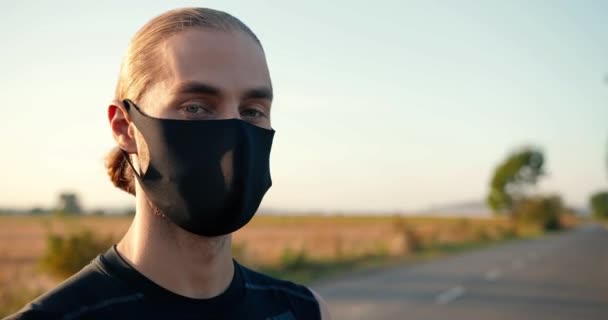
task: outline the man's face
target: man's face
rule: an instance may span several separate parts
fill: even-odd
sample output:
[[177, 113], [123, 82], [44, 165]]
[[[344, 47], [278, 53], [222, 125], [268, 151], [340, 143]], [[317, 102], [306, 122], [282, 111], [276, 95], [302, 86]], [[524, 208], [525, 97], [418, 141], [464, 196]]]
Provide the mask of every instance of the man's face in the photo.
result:
[[[159, 81], [148, 89], [139, 105], [146, 114], [157, 118], [195, 120], [207, 120], [237, 118], [267, 129], [271, 128], [270, 116], [272, 97], [272, 86], [264, 54], [259, 44], [248, 35], [242, 32], [230, 32], [208, 31], [194, 29], [177, 34], [165, 41], [159, 49], [158, 62], [163, 64]], [[136, 131], [138, 155], [142, 171], [146, 171], [149, 161], [149, 151], [141, 134]]]
[[271, 82], [264, 54], [258, 43], [244, 32], [232, 32], [210, 31], [193, 29], [178, 34], [168, 39], [159, 49], [159, 60], [165, 73], [159, 76], [163, 79], [151, 87], [145, 95], [141, 106], [148, 115], [161, 118], [193, 120], [203, 120], [237, 118], [265, 128], [271, 128], [270, 119], [272, 96]]

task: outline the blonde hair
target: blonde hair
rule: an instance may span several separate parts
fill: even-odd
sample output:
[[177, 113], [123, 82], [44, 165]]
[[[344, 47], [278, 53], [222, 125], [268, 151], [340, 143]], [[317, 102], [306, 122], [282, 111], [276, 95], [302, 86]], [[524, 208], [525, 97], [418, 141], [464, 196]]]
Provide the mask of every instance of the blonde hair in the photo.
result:
[[[183, 8], [166, 12], [154, 18], [145, 24], [132, 38], [122, 62], [115, 92], [115, 99], [120, 102], [127, 98], [138, 103], [150, 87], [163, 78], [162, 63], [158, 63], [158, 49], [165, 40], [174, 35], [193, 28], [199, 28], [224, 32], [237, 31], [244, 32], [249, 35], [261, 46], [259, 39], [245, 24], [235, 17], [225, 12], [204, 8]], [[119, 148], [115, 146], [106, 157], [106, 166], [108, 175], [115, 186], [135, 196], [135, 184], [133, 172], [128, 164], [124, 154]]]

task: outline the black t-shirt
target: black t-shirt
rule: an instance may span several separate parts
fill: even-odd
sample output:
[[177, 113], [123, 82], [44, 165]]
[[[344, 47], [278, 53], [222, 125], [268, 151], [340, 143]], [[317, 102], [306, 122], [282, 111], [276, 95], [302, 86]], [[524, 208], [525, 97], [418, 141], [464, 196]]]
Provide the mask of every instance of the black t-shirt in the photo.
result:
[[[233, 279], [224, 293], [209, 299], [193, 299], [176, 294], [156, 284], [131, 267], [118, 253], [115, 246], [94, 260], [87, 266], [54, 289], [25, 306], [21, 311], [5, 319], [173, 319], [248, 319], [275, 320], [320, 319], [320, 310], [318, 302], [308, 288], [291, 282], [275, 279], [249, 269], [234, 261], [235, 270]], [[179, 272], [178, 265], [175, 272]]]

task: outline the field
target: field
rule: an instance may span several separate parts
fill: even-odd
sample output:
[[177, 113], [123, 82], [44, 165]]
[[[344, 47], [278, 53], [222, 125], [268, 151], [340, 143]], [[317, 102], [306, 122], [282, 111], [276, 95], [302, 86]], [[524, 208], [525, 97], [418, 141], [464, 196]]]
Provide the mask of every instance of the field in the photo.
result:
[[[234, 235], [234, 253], [239, 261], [272, 274], [306, 282], [337, 272], [347, 271], [370, 261], [382, 264], [431, 250], [455, 248], [512, 238], [517, 232], [509, 220], [500, 218], [484, 219], [373, 216], [363, 217], [341, 216], [269, 216], [259, 215], [248, 225]], [[54, 286], [63, 279], [59, 277], [54, 277], [40, 267], [40, 260], [47, 250], [49, 234], [68, 235], [84, 230], [94, 230], [95, 236], [108, 237], [118, 240], [126, 232], [132, 217], [88, 216], [64, 217], [60, 218], [49, 216], [0, 216], [0, 317], [18, 309], [23, 303]]]

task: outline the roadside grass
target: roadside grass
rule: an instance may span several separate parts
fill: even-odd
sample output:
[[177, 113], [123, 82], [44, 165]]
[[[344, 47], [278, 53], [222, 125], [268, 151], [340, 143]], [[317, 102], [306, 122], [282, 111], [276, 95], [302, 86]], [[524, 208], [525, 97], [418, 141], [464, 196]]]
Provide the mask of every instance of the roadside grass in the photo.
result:
[[[257, 270], [279, 278], [307, 284], [357, 272], [365, 272], [398, 265], [409, 264], [490, 246], [516, 239], [536, 237], [544, 233], [533, 226], [516, 226], [508, 219], [497, 217], [479, 219], [456, 217], [452, 218], [384, 216], [325, 216], [321, 215], [283, 216], [269, 216], [259, 215], [247, 227], [234, 234], [232, 253], [238, 261]], [[126, 231], [132, 218], [123, 216], [70, 216], [62, 217], [38, 216], [0, 216], [0, 258], [0, 318], [19, 310], [23, 305], [54, 286], [106, 249]]]
[[0, 290], [0, 318], [15, 312], [21, 309], [28, 302], [42, 294], [46, 290], [39, 288], [35, 289], [29, 288], [18, 283], [11, 285], [7, 285]]
[[257, 271], [282, 279], [304, 284], [309, 284], [329, 280], [337, 276], [341, 277], [361, 272], [366, 272], [400, 266], [406, 266], [461, 253], [503, 244], [515, 240], [536, 238], [539, 234], [527, 234], [519, 236], [510, 236], [499, 240], [485, 241], [472, 241], [461, 243], [447, 243], [420, 249], [407, 255], [395, 257], [385, 254], [379, 254], [345, 258], [320, 260], [308, 258], [304, 251], [295, 255], [286, 255], [286, 259], [280, 265], [254, 267]]

